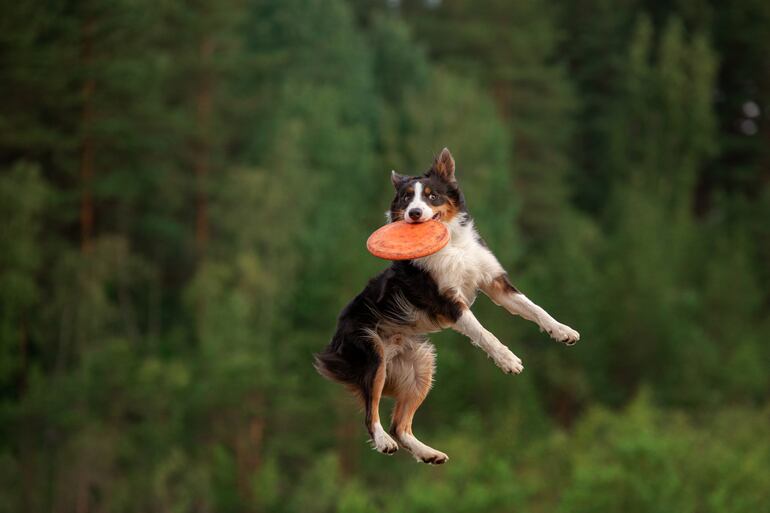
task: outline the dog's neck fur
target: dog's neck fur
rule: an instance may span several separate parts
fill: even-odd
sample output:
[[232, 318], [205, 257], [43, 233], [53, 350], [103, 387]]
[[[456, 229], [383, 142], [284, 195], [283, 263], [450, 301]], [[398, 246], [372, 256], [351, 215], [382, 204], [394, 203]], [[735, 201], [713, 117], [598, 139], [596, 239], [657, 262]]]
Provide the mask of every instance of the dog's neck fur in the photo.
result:
[[463, 213], [446, 223], [451, 235], [450, 242], [443, 249], [436, 253], [413, 261], [415, 265], [429, 272], [441, 292], [455, 296], [468, 306], [473, 303], [477, 295], [479, 287], [483, 284], [489, 283], [505, 271], [490, 250], [481, 243], [480, 238], [475, 228], [473, 221], [467, 214]]

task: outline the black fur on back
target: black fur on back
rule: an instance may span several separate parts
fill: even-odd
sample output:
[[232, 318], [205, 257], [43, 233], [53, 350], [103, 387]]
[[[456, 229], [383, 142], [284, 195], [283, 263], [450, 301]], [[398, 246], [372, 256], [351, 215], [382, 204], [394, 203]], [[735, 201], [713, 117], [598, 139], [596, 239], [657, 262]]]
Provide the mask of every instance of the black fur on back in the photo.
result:
[[456, 321], [462, 313], [461, 305], [454, 300], [440, 293], [437, 285], [428, 273], [415, 266], [409, 261], [397, 261], [383, 272], [371, 280], [361, 293], [356, 296], [343, 310], [339, 316], [336, 331], [327, 347], [315, 356], [315, 367], [323, 376], [348, 385], [361, 395], [367, 407], [367, 427], [369, 419], [368, 403], [374, 378], [381, 362], [380, 352], [369, 335], [369, 330], [376, 330], [377, 325], [383, 318], [391, 322], [408, 324], [409, 320], [399, 318], [400, 306], [404, 298], [414, 307], [423, 312], [438, 325], [441, 320]]

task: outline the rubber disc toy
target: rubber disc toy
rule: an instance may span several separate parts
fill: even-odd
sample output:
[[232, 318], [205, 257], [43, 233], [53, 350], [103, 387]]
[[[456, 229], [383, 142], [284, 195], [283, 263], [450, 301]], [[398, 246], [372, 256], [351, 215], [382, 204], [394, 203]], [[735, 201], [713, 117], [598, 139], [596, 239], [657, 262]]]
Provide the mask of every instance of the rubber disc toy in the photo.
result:
[[424, 257], [437, 252], [447, 245], [450, 239], [449, 231], [443, 223], [433, 220], [420, 223], [408, 223], [404, 221], [397, 221], [383, 226], [374, 232], [367, 240], [367, 250], [377, 257], [388, 260], [406, 260]]

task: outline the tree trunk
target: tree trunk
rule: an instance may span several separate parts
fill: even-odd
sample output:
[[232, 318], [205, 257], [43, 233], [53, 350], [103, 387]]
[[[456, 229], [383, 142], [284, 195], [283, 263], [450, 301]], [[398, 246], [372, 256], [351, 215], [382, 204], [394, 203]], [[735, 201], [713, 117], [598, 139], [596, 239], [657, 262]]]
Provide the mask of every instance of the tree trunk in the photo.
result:
[[245, 504], [253, 504], [255, 491], [254, 486], [254, 476], [259, 473], [261, 467], [263, 444], [265, 429], [265, 422], [262, 414], [264, 407], [261, 394], [255, 393], [251, 398], [247, 399], [248, 407], [251, 411], [248, 417], [241, 420], [246, 422], [236, 433], [234, 447], [236, 470], [236, 484], [239, 496]]
[[92, 184], [94, 173], [94, 158], [95, 150], [92, 132], [93, 112], [93, 99], [95, 91], [95, 81], [92, 68], [93, 58], [93, 39], [94, 21], [93, 17], [88, 17], [83, 24], [81, 34], [81, 66], [86, 77], [82, 87], [81, 129], [82, 137], [80, 149], [80, 169], [81, 193], [80, 214], [81, 236], [81, 249], [84, 253], [90, 251], [92, 243], [94, 220], [94, 207], [92, 193]]
[[18, 390], [18, 398], [24, 397], [27, 388], [28, 378], [28, 327], [26, 317], [22, 314], [19, 324], [20, 360], [20, 372], [17, 390]]
[[199, 55], [200, 75], [195, 98], [196, 122], [196, 132], [193, 167], [195, 175], [196, 193], [195, 208], [196, 212], [195, 229], [195, 244], [199, 257], [205, 252], [209, 236], [207, 181], [210, 170], [211, 150], [210, 138], [211, 134], [212, 100], [213, 79], [211, 68], [211, 63], [214, 47], [211, 37], [207, 35], [203, 37], [199, 46]]

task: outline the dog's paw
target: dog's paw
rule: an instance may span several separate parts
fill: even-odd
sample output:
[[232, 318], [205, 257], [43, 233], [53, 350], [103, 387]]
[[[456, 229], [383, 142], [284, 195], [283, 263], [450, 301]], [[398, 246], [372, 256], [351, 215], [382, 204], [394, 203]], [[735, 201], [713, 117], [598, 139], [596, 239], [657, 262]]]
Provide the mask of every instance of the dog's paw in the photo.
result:
[[398, 449], [398, 445], [394, 439], [380, 428], [380, 430], [375, 430], [373, 437], [371, 441], [373, 448], [379, 452], [389, 455], [395, 453]]
[[574, 345], [580, 338], [580, 334], [575, 330], [561, 323], [556, 323], [547, 329], [548, 334], [556, 341], [564, 343], [569, 346]]
[[438, 465], [443, 464], [448, 461], [449, 457], [445, 453], [431, 448], [427, 448], [430, 450], [422, 452], [419, 456], [415, 454], [416, 459], [421, 462], [427, 464]]
[[508, 374], [520, 374], [524, 368], [521, 359], [505, 347], [505, 350], [500, 352], [497, 356], [496, 354], [494, 360], [496, 365], [504, 372]]
[[395, 433], [395, 437], [404, 448], [413, 455], [417, 461], [428, 464], [439, 465], [448, 461], [449, 457], [444, 453], [424, 444], [411, 434], [405, 433]]

